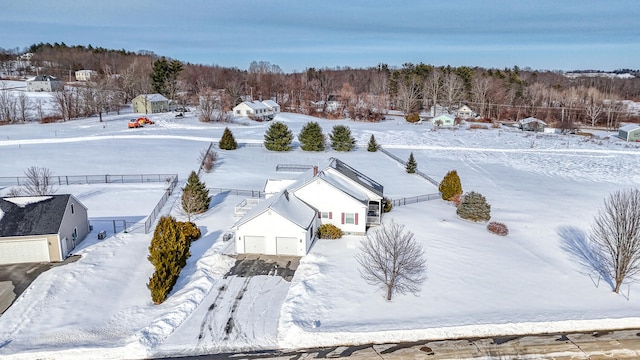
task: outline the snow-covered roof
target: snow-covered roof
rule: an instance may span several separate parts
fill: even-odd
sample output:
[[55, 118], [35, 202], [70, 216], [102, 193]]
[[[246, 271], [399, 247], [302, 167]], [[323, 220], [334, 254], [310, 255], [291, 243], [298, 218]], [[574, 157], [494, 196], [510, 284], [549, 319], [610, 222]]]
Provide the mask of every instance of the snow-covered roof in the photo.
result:
[[157, 94], [145, 94], [139, 95], [144, 97], [149, 101], [153, 102], [162, 101], [168, 101], [168, 99], [164, 96], [161, 94], [155, 93]]
[[365, 192], [349, 183], [342, 178], [338, 176], [327, 171], [321, 171], [316, 177], [323, 179], [328, 183], [337, 189], [347, 194], [357, 200], [363, 203], [368, 203], [369, 199]]
[[454, 117], [452, 115], [446, 114], [442, 114], [433, 118], [432, 120], [436, 120], [444, 118], [451, 120], [454, 120]]
[[627, 132], [632, 131], [638, 129], [640, 129], [640, 124], [628, 124], [626, 125], [621, 127], [619, 130], [625, 131]]
[[234, 224], [233, 228], [237, 228], [266, 211], [271, 210], [277, 213], [303, 229], [307, 229], [315, 218], [317, 211], [296, 197], [291, 193], [285, 189], [263, 201], [259, 203], [242, 217], [239, 221]]
[[263, 104], [269, 108], [278, 107], [279, 107], [279, 103], [278, 105], [275, 101], [269, 99], [267, 100], [262, 101]]
[[274, 194], [286, 188], [292, 184], [296, 182], [296, 180], [294, 179], [268, 179], [265, 184], [264, 188], [264, 192], [268, 194]]
[[57, 78], [53, 76], [47, 75], [39, 75], [34, 77], [33, 77], [26, 80], [27, 82], [38, 81], [62, 81]]
[[519, 120], [518, 123], [522, 124], [526, 124], [534, 122], [536, 122], [540, 123], [544, 125], [548, 125], [543, 121], [534, 117], [527, 117], [527, 118]]
[[0, 237], [23, 236], [54, 234], [58, 232], [64, 215], [65, 209], [69, 201], [70, 195], [65, 195], [12, 197], [0, 198], [0, 209], [3, 213], [0, 223]]
[[22, 197], [10, 197], [4, 198], [4, 200], [12, 203], [18, 206], [23, 208], [27, 205], [40, 202], [46, 200], [50, 199], [53, 197], [51, 196], [24, 196]]

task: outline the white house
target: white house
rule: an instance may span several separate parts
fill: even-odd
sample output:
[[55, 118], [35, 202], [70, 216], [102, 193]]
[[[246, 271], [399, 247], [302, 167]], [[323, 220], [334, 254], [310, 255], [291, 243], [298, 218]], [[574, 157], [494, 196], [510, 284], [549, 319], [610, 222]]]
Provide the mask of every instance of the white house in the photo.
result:
[[98, 74], [98, 72], [93, 70], [79, 70], [75, 72], [75, 77], [77, 81], [89, 81], [93, 78], [95, 78]]
[[431, 124], [435, 126], [452, 126], [456, 123], [454, 117], [448, 114], [442, 114], [440, 115], [435, 117], [431, 119]]
[[[280, 240], [284, 243], [279, 245], [279, 238], [292, 238], [293, 233], [297, 234], [298, 244], [296, 256], [301, 256], [307, 253], [315, 238], [303, 238], [301, 234], [313, 228], [312, 236], [315, 236], [315, 229], [323, 224], [334, 224], [346, 234], [365, 234], [368, 227], [381, 224], [383, 186], [336, 158], [331, 158], [327, 161], [309, 170], [293, 183], [268, 181], [265, 190], [270, 183], [274, 190], [279, 186], [288, 186], [251, 209], [234, 225], [236, 246], [236, 253], [261, 253], [278, 255], [284, 253], [278, 249], [291, 249], [285, 242], [294, 240]], [[313, 218], [312, 226], [305, 223], [310, 213]], [[255, 244], [260, 241], [266, 243], [262, 245]], [[287, 255], [292, 255], [290, 250], [286, 250]]]
[[640, 125], [638, 124], [627, 124], [629, 125], [622, 126], [619, 130], [618, 137], [626, 141], [640, 141]]
[[64, 91], [64, 82], [55, 77], [48, 75], [39, 75], [30, 79], [26, 80], [27, 87], [27, 91], [32, 92], [45, 92]]
[[465, 104], [458, 108], [456, 112], [456, 116], [461, 119], [465, 120], [471, 118], [475, 116], [475, 114], [472, 109]]
[[263, 102], [255, 100], [257, 101], [244, 101], [237, 105], [233, 109], [233, 114], [236, 116], [241, 116], [250, 118], [257, 121], [265, 121], [272, 120], [275, 115], [280, 111], [280, 106], [272, 100], [268, 100]]

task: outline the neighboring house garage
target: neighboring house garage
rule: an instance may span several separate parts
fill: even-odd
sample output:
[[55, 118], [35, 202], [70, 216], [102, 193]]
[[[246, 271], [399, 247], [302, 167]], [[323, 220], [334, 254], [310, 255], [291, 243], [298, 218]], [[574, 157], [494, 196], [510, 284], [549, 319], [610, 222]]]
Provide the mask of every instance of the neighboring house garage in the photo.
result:
[[51, 195], [49, 196], [21, 197], [12, 197], [0, 198], [0, 264], [36, 262], [55, 262], [64, 260], [89, 232], [87, 208], [71, 195]]

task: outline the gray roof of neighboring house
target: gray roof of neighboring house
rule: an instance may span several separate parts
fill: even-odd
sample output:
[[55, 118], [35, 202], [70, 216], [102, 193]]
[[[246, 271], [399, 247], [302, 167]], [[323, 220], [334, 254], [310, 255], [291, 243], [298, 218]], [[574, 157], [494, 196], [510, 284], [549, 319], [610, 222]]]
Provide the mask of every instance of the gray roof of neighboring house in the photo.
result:
[[640, 129], [640, 124], [628, 124], [618, 129], [620, 130], [628, 132], [631, 131], [638, 129]]
[[540, 123], [544, 125], [548, 125], [545, 122], [539, 119], [532, 117], [527, 117], [527, 118], [519, 120], [518, 122], [521, 124], [526, 124], [534, 122], [536, 122]]
[[35, 77], [28, 80], [26, 81], [62, 81], [57, 78], [49, 75], [39, 75]]
[[54, 195], [38, 197], [28, 197], [0, 198], [0, 237], [23, 236], [53, 234], [57, 234], [59, 230], [69, 199], [71, 195], [66, 194], [64, 195]]

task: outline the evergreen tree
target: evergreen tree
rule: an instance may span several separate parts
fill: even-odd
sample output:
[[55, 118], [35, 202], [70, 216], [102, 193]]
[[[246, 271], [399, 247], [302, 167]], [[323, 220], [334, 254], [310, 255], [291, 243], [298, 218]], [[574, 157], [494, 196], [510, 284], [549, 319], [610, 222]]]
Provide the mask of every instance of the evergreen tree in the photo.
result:
[[153, 65], [151, 77], [151, 84], [154, 92], [167, 96], [170, 100], [174, 100], [177, 87], [178, 75], [183, 69], [182, 63], [176, 60], [169, 62], [164, 56], [154, 62]]
[[369, 141], [367, 150], [370, 152], [375, 152], [377, 151], [379, 146], [375, 139], [374, 135], [372, 134]]
[[159, 304], [163, 302], [172, 289], [176, 282], [182, 269], [185, 265], [190, 253], [189, 244], [178, 223], [173, 217], [167, 216], [163, 216], [159, 220], [149, 247], [149, 253], [148, 260], [154, 265], [155, 270], [147, 285], [151, 292], [152, 299], [155, 304]]
[[462, 218], [474, 221], [487, 221], [491, 219], [490, 212], [490, 206], [487, 202], [485, 197], [479, 193], [472, 191], [464, 196], [460, 204], [457, 208], [457, 214]]
[[352, 135], [349, 127], [341, 125], [334, 126], [330, 135], [331, 145], [332, 148], [337, 151], [349, 151], [353, 149], [356, 143], [356, 141]]
[[232, 133], [227, 126], [225, 129], [222, 137], [219, 143], [219, 145], [220, 149], [227, 150], [233, 150], [237, 149], [237, 143], [234, 138]]
[[291, 145], [293, 138], [293, 134], [286, 124], [276, 121], [271, 124], [267, 130], [264, 136], [264, 145], [266, 149], [273, 151], [287, 151], [291, 150]]
[[208, 210], [210, 203], [209, 191], [206, 186], [199, 178], [195, 171], [192, 171], [183, 190], [182, 201], [182, 205], [183, 209], [188, 215], [202, 213], [206, 212]]
[[305, 151], [321, 151], [325, 150], [325, 136], [322, 132], [322, 128], [320, 126], [317, 122], [309, 122], [304, 125], [298, 137], [301, 145], [301, 149]]
[[412, 152], [411, 151], [410, 156], [406, 164], [406, 169], [407, 173], [415, 173], [415, 172], [417, 168], [417, 163], [414, 157]]
[[444, 200], [448, 200], [452, 199], [456, 195], [461, 195], [463, 192], [460, 179], [458, 175], [456, 170], [450, 170], [445, 176], [442, 181], [439, 185], [439, 190]]

